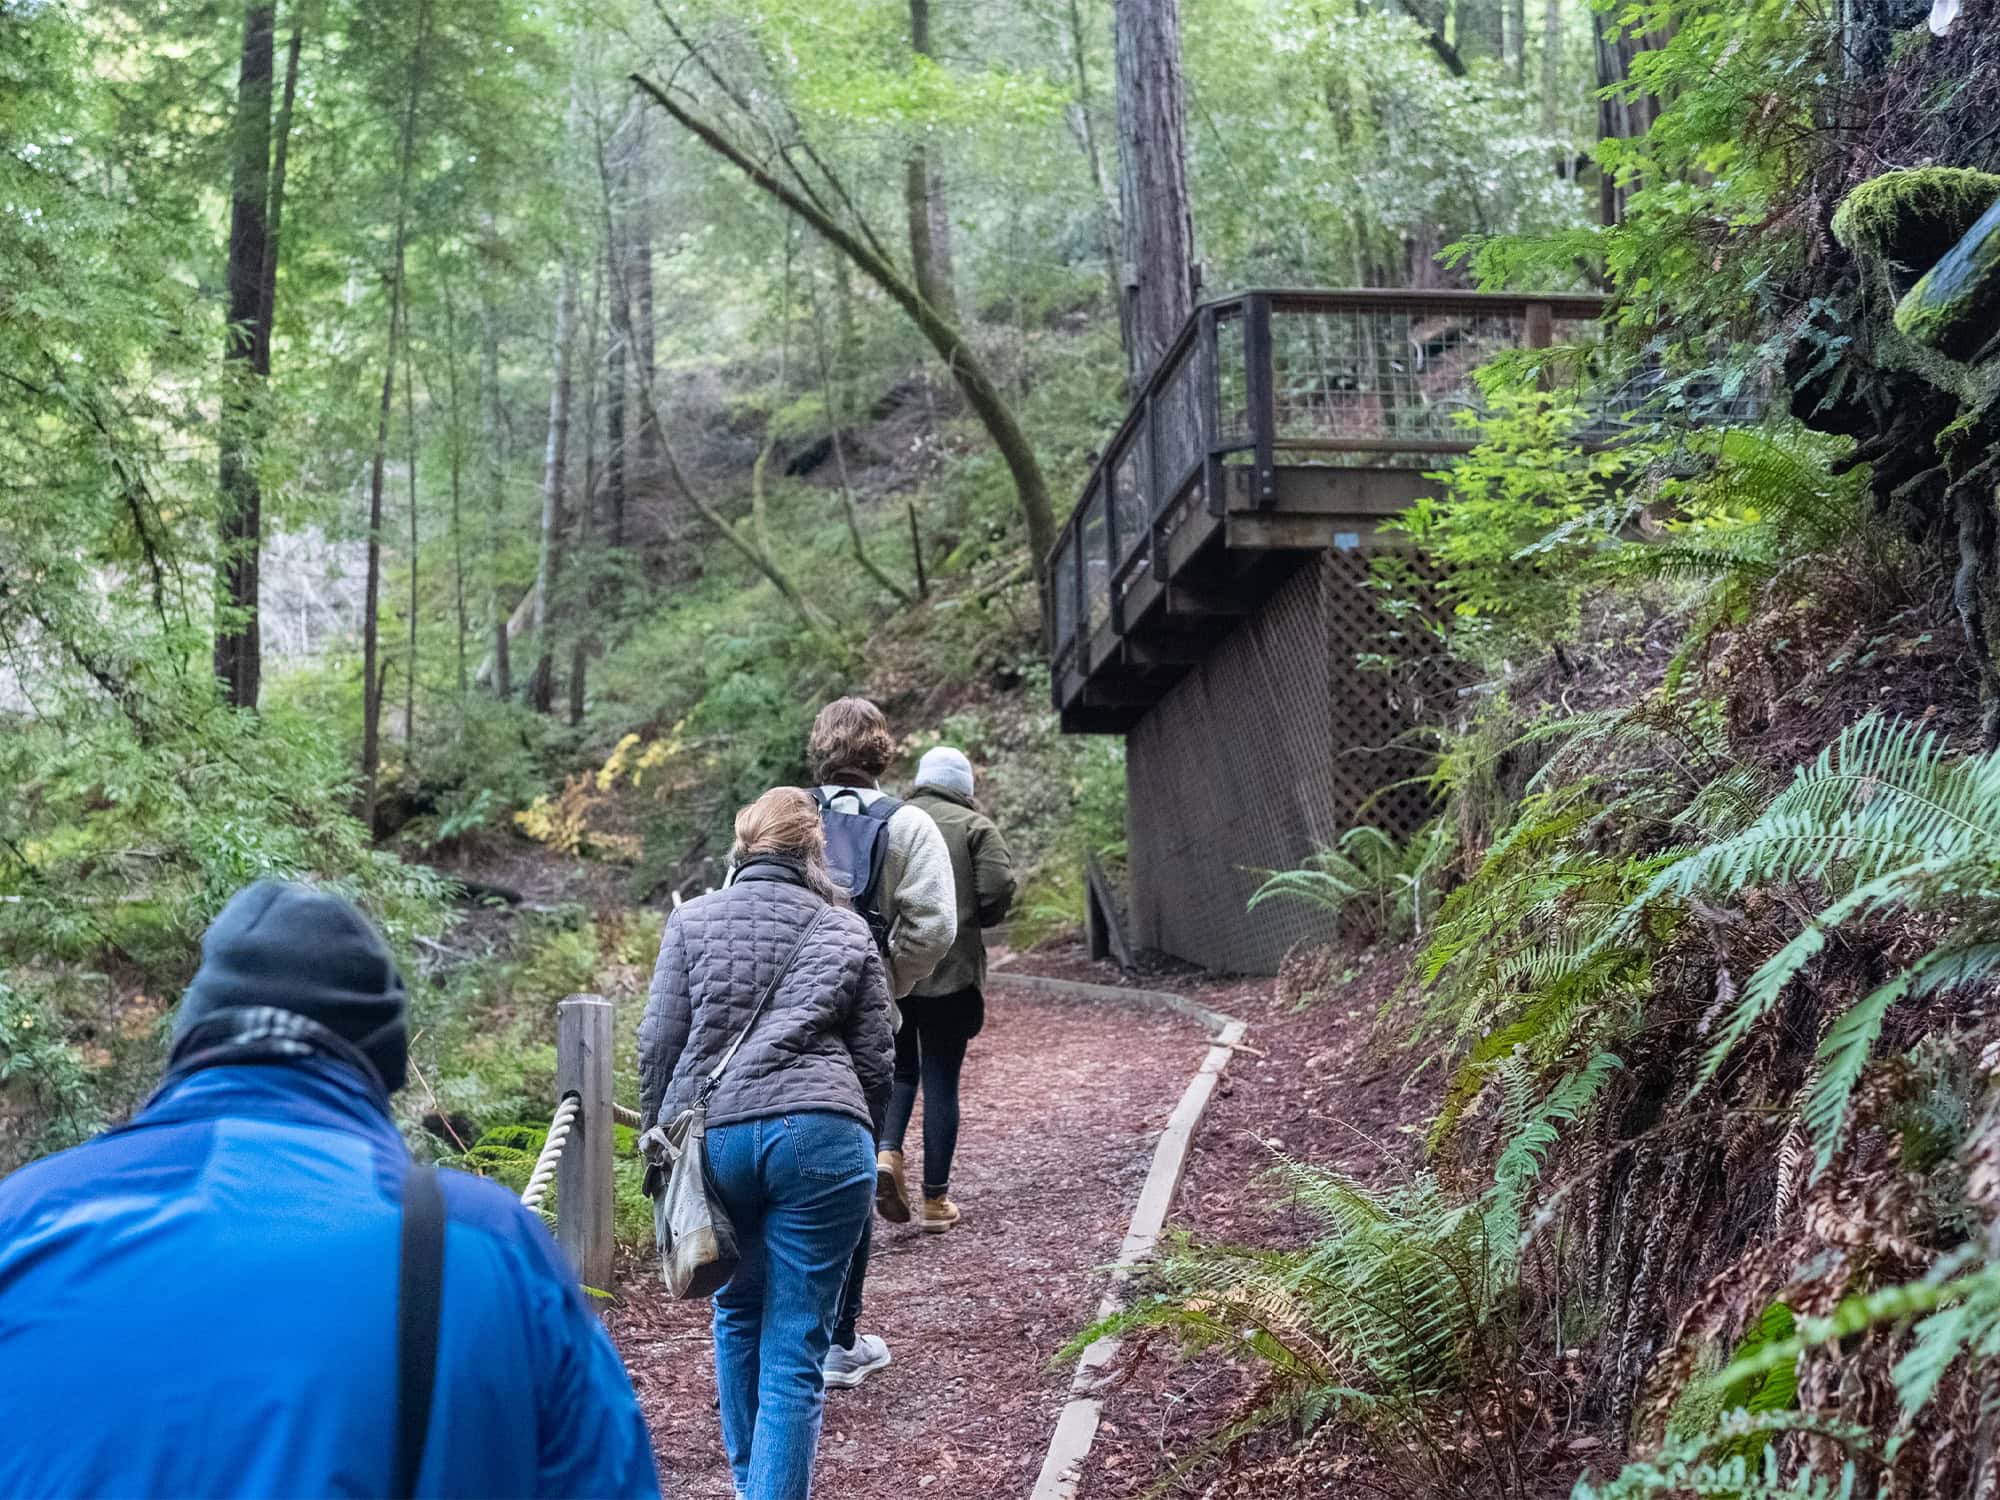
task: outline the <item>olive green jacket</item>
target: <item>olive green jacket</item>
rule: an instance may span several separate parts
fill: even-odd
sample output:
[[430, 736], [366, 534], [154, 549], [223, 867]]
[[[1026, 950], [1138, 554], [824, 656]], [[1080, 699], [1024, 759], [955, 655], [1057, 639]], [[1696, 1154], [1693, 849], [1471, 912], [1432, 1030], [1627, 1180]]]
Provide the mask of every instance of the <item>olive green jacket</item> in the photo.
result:
[[950, 855], [957, 900], [957, 935], [947, 953], [927, 979], [918, 983], [913, 993], [920, 996], [937, 996], [984, 987], [987, 958], [981, 928], [995, 925], [1005, 918], [1016, 892], [1012, 857], [999, 830], [969, 799], [941, 788], [920, 784], [906, 800], [929, 815], [941, 832]]

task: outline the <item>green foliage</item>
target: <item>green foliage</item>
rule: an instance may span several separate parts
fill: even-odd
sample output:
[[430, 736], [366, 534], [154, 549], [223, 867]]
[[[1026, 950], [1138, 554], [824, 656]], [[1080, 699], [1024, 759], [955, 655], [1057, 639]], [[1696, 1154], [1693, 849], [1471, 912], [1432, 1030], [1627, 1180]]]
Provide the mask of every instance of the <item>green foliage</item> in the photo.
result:
[[[1502, 389], [1490, 393], [1492, 409], [1484, 414], [1460, 413], [1457, 420], [1478, 432], [1479, 446], [1452, 467], [1429, 476], [1442, 487], [1438, 497], [1422, 497], [1384, 527], [1407, 538], [1445, 573], [1438, 587], [1454, 613], [1449, 632], [1457, 648], [1477, 661], [1493, 665], [1574, 637], [1584, 580], [1580, 563], [1600, 546], [1606, 524], [1578, 524], [1617, 513], [1629, 460], [1617, 450], [1591, 447], [1580, 440], [1587, 418], [1581, 406], [1550, 391]], [[1398, 582], [1393, 559], [1379, 575], [1392, 593]]]
[[1445, 823], [1436, 819], [1401, 844], [1382, 829], [1365, 825], [1348, 830], [1331, 845], [1321, 847], [1297, 869], [1270, 872], [1248, 901], [1251, 911], [1270, 900], [1301, 901], [1343, 921], [1343, 929], [1362, 943], [1393, 942], [1424, 933], [1438, 900], [1439, 866], [1448, 850], [1449, 834]]
[[1823, 1170], [1846, 1132], [1849, 1100], [1890, 1009], [1897, 1002], [1972, 985], [2000, 966], [2000, 755], [1955, 757], [1939, 734], [1920, 723], [1872, 716], [1846, 729], [1740, 833], [1692, 851], [1652, 877], [1600, 942], [1613, 944], [1659, 902], [1702, 896], [1727, 899], [1748, 888], [1776, 884], [1805, 886], [1821, 892], [1818, 914], [1750, 977], [1707, 1053], [1700, 1079], [1709, 1081], [1832, 935], [1893, 913], [1921, 913], [1938, 920], [1941, 936], [1839, 1016], [1820, 1043], [1816, 1076], [1800, 1110]]

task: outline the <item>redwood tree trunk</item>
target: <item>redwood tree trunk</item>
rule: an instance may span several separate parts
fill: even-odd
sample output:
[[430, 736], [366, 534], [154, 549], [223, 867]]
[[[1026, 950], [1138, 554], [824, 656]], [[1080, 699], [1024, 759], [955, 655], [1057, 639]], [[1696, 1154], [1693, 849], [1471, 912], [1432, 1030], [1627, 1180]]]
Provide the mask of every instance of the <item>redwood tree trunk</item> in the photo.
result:
[[1545, 0], [1541, 64], [1541, 124], [1545, 133], [1553, 135], [1561, 128], [1563, 105], [1560, 95], [1562, 8], [1561, 0]]
[[258, 697], [260, 660], [258, 551], [261, 528], [261, 497], [254, 469], [255, 414], [259, 406], [257, 352], [261, 346], [268, 360], [268, 336], [264, 333], [263, 276], [269, 204], [274, 5], [254, 2], [246, 9], [232, 137], [231, 211], [226, 274], [229, 325], [225, 331], [225, 401], [219, 441], [220, 531], [222, 583], [213, 665], [227, 702], [239, 708], [254, 708]]
[[1117, 105], [1121, 171], [1120, 198], [1124, 242], [1123, 291], [1129, 312], [1126, 354], [1132, 386], [1139, 389], [1192, 310], [1193, 238], [1186, 170], [1184, 89], [1181, 63], [1178, 0], [1115, 0]]

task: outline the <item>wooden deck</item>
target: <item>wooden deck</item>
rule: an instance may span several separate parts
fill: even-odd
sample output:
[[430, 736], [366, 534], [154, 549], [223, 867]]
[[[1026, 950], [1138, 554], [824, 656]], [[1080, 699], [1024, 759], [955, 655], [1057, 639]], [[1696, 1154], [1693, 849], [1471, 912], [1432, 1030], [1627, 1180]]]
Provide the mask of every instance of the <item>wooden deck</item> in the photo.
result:
[[1455, 414], [1478, 409], [1472, 370], [1505, 349], [1551, 347], [1562, 324], [1589, 337], [1602, 308], [1595, 297], [1368, 290], [1356, 292], [1252, 292], [1200, 308], [1168, 352], [1098, 465], [1049, 560], [1053, 605], [1051, 627], [1052, 696], [1068, 733], [1124, 733], [1242, 618], [1254, 613], [1298, 566], [1328, 549], [1373, 550], [1386, 543], [1381, 524], [1436, 487], [1426, 476], [1472, 445], [1472, 433]]

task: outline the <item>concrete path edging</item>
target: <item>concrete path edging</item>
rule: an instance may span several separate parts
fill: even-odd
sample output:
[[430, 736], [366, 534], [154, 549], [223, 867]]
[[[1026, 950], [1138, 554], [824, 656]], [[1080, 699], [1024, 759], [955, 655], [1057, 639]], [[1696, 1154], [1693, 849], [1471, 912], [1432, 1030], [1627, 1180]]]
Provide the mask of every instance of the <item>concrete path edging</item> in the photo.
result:
[[[1183, 1177], [1195, 1130], [1222, 1074], [1247, 1031], [1247, 1023], [1201, 1006], [1181, 995], [997, 972], [989, 980], [1084, 998], [1180, 1012], [1202, 1022], [1214, 1040], [1162, 1132], [1097, 1317], [1108, 1317], [1123, 1309], [1125, 1290], [1135, 1273], [1155, 1249]], [[1110, 1336], [1093, 1342], [1079, 1357], [1069, 1399], [1061, 1413], [1029, 1500], [1075, 1500], [1082, 1466], [1092, 1449], [1101, 1419], [1101, 1402], [1097, 1396], [1102, 1370], [1117, 1354], [1121, 1340]]]

